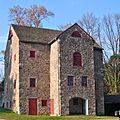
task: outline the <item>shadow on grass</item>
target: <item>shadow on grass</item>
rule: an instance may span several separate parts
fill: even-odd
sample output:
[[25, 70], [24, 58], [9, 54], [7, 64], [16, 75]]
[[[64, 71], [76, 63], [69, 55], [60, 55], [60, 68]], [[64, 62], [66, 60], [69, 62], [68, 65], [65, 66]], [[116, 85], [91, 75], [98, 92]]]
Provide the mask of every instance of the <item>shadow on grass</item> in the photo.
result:
[[8, 109], [4, 109], [6, 108], [2, 109], [4, 108], [0, 108], [0, 113], [13, 113], [12, 110]]

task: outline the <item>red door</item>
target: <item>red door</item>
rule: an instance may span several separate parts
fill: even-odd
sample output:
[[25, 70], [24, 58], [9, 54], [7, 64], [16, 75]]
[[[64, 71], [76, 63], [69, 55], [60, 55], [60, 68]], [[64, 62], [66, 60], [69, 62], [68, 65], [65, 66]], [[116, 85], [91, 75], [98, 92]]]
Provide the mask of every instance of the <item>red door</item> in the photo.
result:
[[50, 114], [53, 115], [54, 113], [54, 99], [51, 99], [50, 102]]
[[35, 98], [30, 98], [29, 101], [29, 115], [37, 115], [37, 99]]

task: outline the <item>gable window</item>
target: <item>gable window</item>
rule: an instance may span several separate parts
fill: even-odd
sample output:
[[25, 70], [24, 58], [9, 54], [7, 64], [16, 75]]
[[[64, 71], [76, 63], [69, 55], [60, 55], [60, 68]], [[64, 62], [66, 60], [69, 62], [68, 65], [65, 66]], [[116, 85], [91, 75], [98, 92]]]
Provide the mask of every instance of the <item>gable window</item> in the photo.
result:
[[35, 58], [35, 51], [30, 51], [30, 57]]
[[81, 38], [82, 36], [81, 35], [78, 31], [74, 31], [71, 35], [73, 37], [77, 37]]
[[75, 52], [73, 55], [73, 66], [82, 66], [82, 57], [80, 53], [79, 52]]
[[82, 76], [82, 86], [87, 87], [87, 76]]
[[36, 79], [34, 78], [30, 78], [30, 87], [35, 87], [35, 85]]
[[47, 100], [41, 100], [43, 108], [45, 106], [47, 106]]
[[68, 84], [67, 82], [68, 86], [73, 86], [73, 76], [68, 76]]

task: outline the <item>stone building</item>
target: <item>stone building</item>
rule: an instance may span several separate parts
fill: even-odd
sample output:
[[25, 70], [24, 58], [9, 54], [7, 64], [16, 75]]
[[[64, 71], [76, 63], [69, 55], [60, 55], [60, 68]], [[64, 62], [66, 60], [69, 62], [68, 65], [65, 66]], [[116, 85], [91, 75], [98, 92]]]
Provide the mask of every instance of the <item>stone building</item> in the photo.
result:
[[36, 28], [24, 26], [15, 25], [11, 25], [10, 28], [7, 44], [5, 54], [5, 69], [4, 102], [5, 107], [10, 108], [15, 112], [19, 114], [42, 115], [55, 115], [53, 116], [62, 115], [104, 115], [104, 96], [103, 81], [103, 77], [102, 70], [103, 72], [102, 53], [102, 49], [91, 36], [84, 31], [76, 22], [73, 26], [64, 31], [53, 30], [41, 28]]

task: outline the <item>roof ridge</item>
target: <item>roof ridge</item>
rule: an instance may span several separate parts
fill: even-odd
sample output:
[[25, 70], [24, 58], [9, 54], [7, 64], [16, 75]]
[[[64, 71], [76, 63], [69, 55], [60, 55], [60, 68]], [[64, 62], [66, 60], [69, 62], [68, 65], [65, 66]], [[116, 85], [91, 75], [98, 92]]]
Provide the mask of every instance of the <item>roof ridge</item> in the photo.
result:
[[11, 26], [15, 27], [13, 26], [24, 27], [34, 29], [40, 29], [53, 31], [64, 32], [61, 30], [53, 29], [40, 27], [40, 28], [35, 27], [31, 26], [23, 25], [11, 24]]

